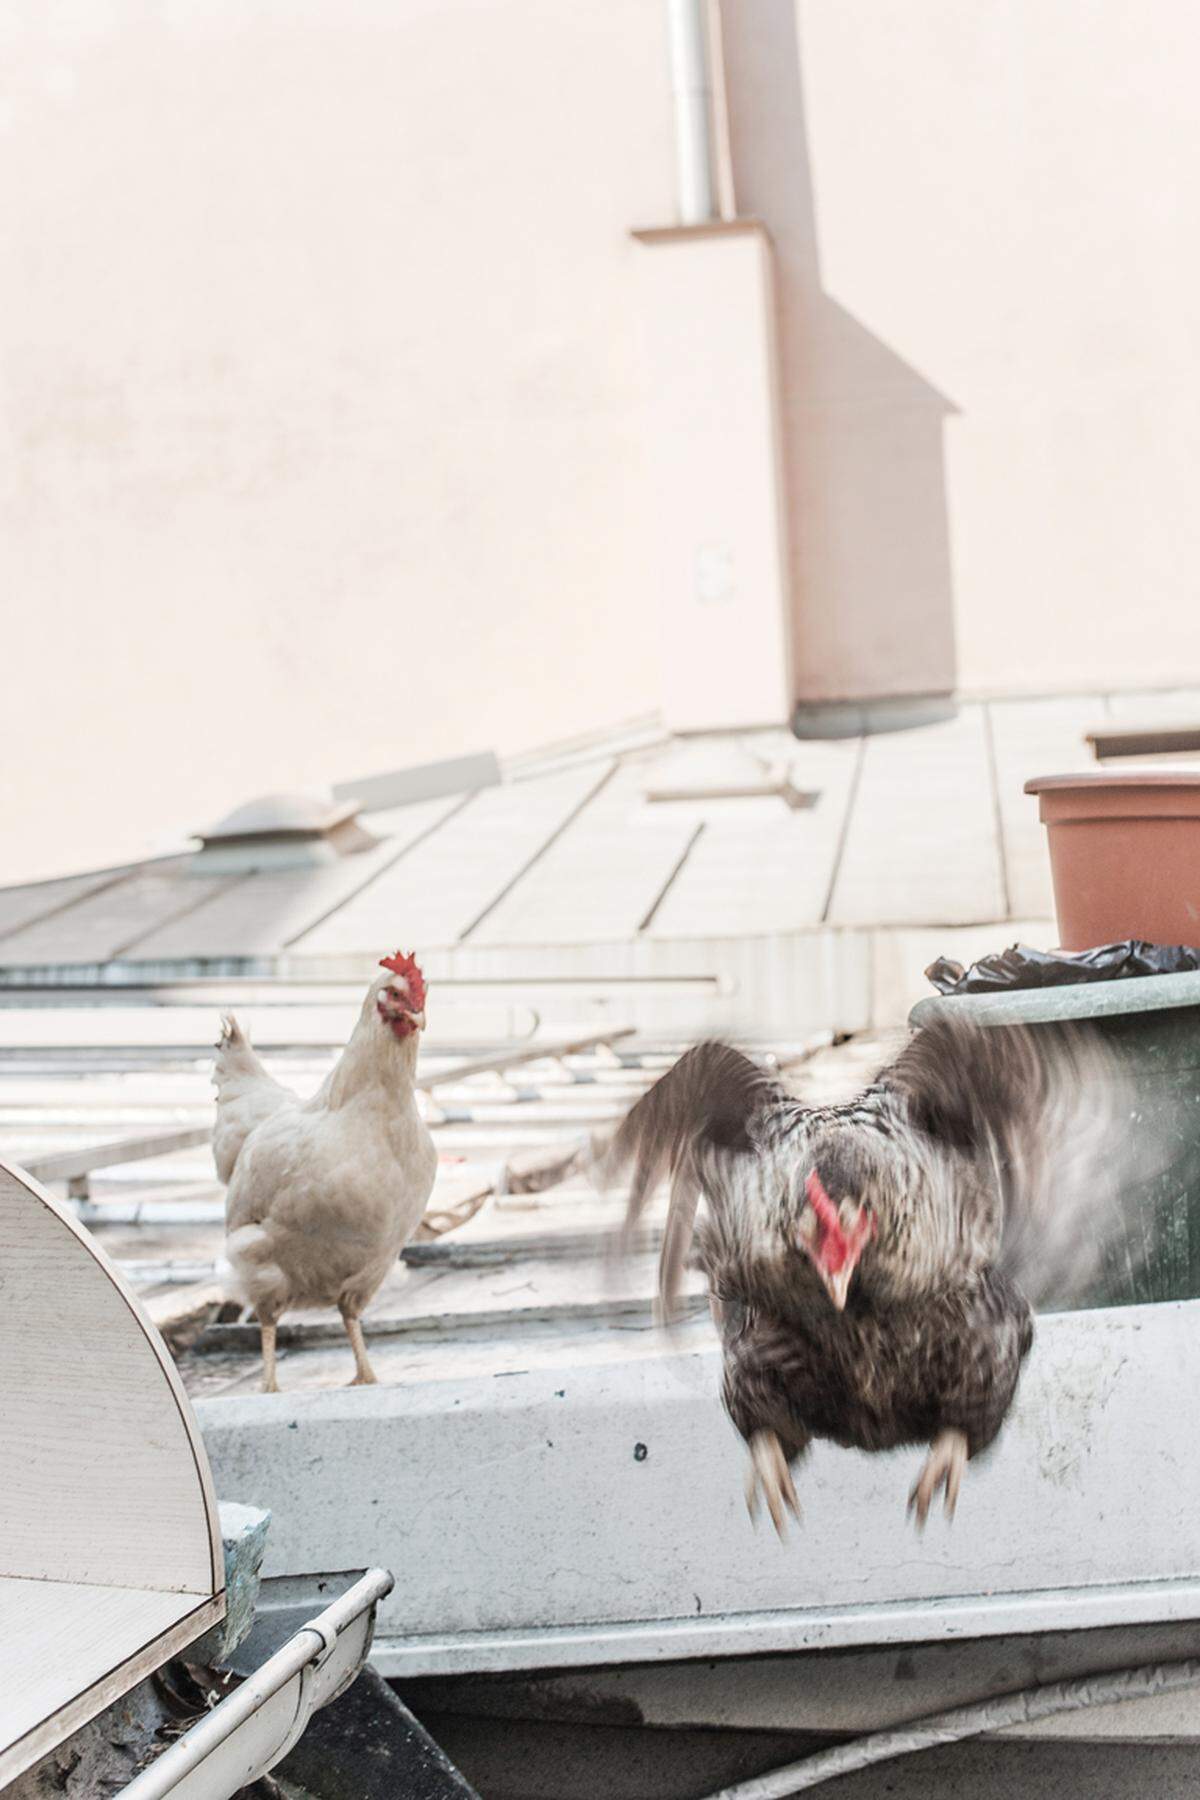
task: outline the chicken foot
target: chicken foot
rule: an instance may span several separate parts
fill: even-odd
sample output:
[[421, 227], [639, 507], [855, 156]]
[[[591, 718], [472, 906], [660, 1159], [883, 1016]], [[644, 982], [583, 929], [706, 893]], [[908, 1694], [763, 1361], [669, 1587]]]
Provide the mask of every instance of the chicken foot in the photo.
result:
[[761, 1429], [754, 1432], [748, 1441], [750, 1464], [746, 1478], [746, 1501], [751, 1520], [757, 1523], [760, 1495], [764, 1498], [776, 1531], [781, 1540], [786, 1536], [785, 1507], [799, 1521], [800, 1511], [787, 1460], [779, 1437], [774, 1430]]
[[969, 1453], [968, 1439], [960, 1429], [948, 1428], [939, 1433], [933, 1441], [924, 1467], [909, 1497], [908, 1511], [915, 1511], [918, 1528], [924, 1528], [933, 1499], [941, 1486], [945, 1486], [945, 1511], [948, 1518], [954, 1517], [962, 1479]]
[[356, 1375], [348, 1385], [377, 1385], [377, 1379], [367, 1355], [360, 1317], [341, 1308], [343, 1322], [355, 1357]]

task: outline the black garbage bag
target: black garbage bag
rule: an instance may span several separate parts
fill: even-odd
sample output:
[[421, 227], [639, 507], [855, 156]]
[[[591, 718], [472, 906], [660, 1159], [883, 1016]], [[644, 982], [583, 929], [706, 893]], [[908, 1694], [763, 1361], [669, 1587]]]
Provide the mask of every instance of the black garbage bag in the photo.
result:
[[1019, 944], [984, 957], [965, 970], [961, 964], [942, 956], [924, 970], [927, 978], [942, 995], [978, 994], [1079, 984], [1134, 977], [1200, 971], [1200, 950], [1185, 946], [1163, 946], [1139, 940], [1127, 940], [1074, 953], [1042, 951]]

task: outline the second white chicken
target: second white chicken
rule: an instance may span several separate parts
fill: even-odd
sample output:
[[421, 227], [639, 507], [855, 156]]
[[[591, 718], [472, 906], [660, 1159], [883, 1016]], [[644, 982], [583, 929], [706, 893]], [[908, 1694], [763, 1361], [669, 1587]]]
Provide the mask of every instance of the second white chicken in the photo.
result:
[[414, 957], [398, 953], [381, 961], [384, 972], [369, 988], [357, 1025], [339, 1061], [315, 1096], [305, 1102], [269, 1076], [234, 1017], [225, 1018], [213, 1074], [218, 1099], [213, 1149], [219, 1177], [228, 1183], [226, 1209], [227, 1255], [242, 1297], [255, 1308], [261, 1331], [264, 1391], [277, 1392], [275, 1339], [278, 1321], [291, 1307], [329, 1305], [339, 1308], [355, 1358], [354, 1386], [376, 1381], [364, 1345], [361, 1316], [423, 1217], [436, 1175], [437, 1151], [417, 1108], [414, 1080], [420, 1035], [425, 1025], [426, 984]]

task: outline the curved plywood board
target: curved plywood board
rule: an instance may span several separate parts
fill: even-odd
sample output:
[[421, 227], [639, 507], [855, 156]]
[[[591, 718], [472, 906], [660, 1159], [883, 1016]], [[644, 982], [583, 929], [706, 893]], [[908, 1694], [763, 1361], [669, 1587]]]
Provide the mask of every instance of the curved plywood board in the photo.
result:
[[224, 1611], [222, 1549], [210, 1471], [194, 1417], [166, 1348], [117, 1272], [72, 1217], [28, 1176], [0, 1162], [0, 1546], [0, 1785], [203, 1630]]

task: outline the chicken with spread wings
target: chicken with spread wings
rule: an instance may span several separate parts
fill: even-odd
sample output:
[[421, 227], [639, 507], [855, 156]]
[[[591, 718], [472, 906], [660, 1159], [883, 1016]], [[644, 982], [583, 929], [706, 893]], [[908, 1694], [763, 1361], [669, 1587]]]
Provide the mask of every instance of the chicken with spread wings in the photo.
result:
[[799, 1513], [791, 1471], [814, 1437], [870, 1451], [926, 1442], [930, 1452], [909, 1501], [922, 1525], [940, 1488], [953, 1515], [966, 1463], [994, 1441], [1009, 1411], [1033, 1336], [1033, 1305], [1048, 1294], [1076, 1290], [1095, 1272], [1112, 1224], [1128, 1102], [1117, 1065], [1100, 1036], [1061, 1026], [981, 1028], [944, 1015], [919, 1032], [863, 1093], [844, 1105], [808, 1107], [737, 1049], [709, 1042], [689, 1050], [632, 1109], [612, 1143], [608, 1174], [631, 1170], [627, 1226], [632, 1226], [661, 1180], [669, 1177], [670, 1195], [659, 1274], [660, 1310], [671, 1318], [684, 1264], [694, 1256], [705, 1271], [722, 1342], [724, 1405], [750, 1451], [747, 1493], [753, 1514], [761, 1495], [780, 1531], [786, 1509]]

